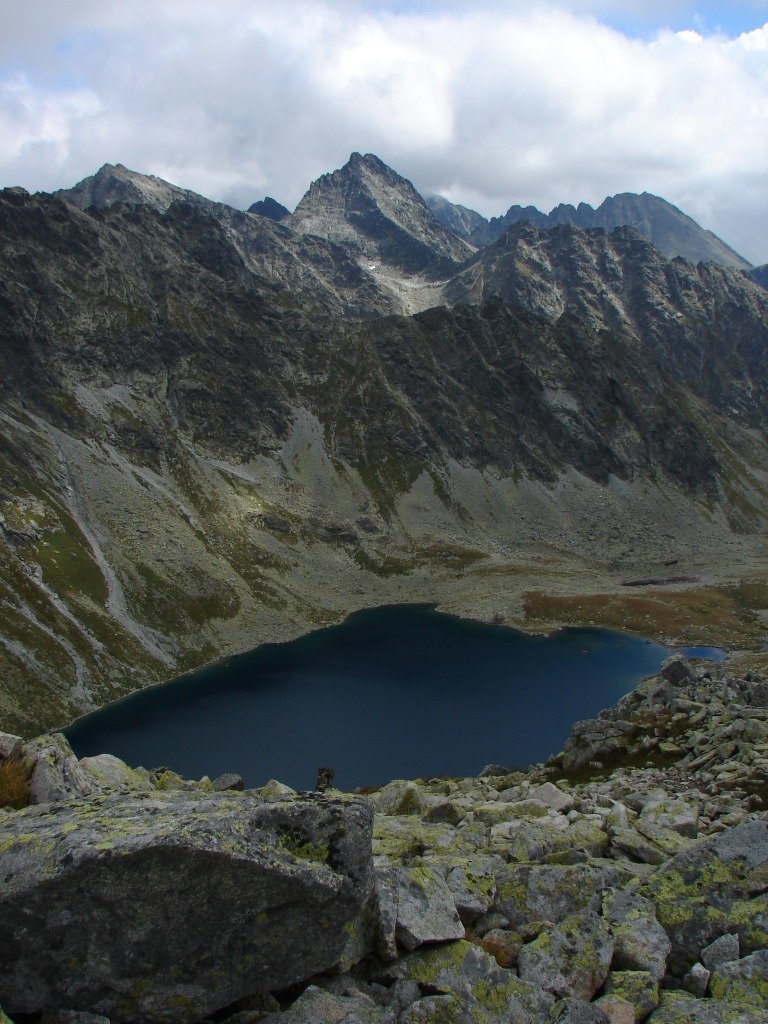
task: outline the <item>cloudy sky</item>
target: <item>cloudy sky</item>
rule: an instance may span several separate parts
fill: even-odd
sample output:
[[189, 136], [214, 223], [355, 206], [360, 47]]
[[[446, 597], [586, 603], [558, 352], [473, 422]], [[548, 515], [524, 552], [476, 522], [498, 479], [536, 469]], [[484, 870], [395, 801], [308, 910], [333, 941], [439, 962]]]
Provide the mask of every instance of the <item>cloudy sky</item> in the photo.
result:
[[491, 216], [518, 202], [548, 210], [559, 202], [600, 202], [607, 194], [648, 190], [673, 201], [755, 263], [768, 262], [768, 0], [723, 3], [575, 0], [569, 2], [385, 0], [153, 0], [146, 2], [87, 0], [0, 0], [0, 185], [22, 184], [31, 190], [67, 187], [107, 162], [117, 162], [243, 207], [268, 193], [293, 208], [313, 178], [344, 163], [351, 151], [374, 152], [425, 191], [436, 191]]

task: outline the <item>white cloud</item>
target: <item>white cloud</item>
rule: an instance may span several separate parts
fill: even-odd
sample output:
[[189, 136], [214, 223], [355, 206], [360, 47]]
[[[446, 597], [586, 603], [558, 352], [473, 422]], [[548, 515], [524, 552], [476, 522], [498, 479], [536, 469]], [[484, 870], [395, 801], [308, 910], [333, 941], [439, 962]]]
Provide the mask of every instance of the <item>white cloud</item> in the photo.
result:
[[754, 261], [768, 261], [768, 188], [768, 26], [734, 38], [699, 30], [662, 31], [649, 40], [629, 37], [597, 21], [608, 7], [634, 10], [677, 6], [573, 0], [569, 8], [539, 3], [406, 3], [304, 2], [229, 0], [154, 0], [152, 5], [103, 4], [90, 0], [38, 0], [0, 18], [0, 113], [0, 183], [47, 189], [69, 185], [107, 161], [124, 163], [218, 198], [245, 204], [268, 193], [289, 205], [296, 203], [312, 178], [343, 163], [351, 150], [373, 151], [424, 189], [442, 192], [487, 214], [501, 213], [514, 201], [549, 208], [559, 202], [597, 201], [618, 191], [653, 191], [679, 205]]

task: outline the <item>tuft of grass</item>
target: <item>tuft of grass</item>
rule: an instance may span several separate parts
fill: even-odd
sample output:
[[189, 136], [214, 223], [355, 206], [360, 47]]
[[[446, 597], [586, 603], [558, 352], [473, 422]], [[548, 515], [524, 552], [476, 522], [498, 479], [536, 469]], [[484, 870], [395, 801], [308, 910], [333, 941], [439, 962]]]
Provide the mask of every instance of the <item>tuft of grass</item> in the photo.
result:
[[30, 805], [31, 799], [29, 784], [34, 765], [31, 759], [16, 757], [12, 757], [0, 761], [0, 807], [19, 810]]

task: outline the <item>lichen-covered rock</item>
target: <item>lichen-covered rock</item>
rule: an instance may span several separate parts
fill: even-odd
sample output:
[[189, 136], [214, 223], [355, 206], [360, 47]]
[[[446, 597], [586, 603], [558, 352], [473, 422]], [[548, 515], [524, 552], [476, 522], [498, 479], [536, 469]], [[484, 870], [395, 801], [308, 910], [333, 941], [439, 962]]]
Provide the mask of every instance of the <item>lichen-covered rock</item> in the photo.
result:
[[742, 951], [749, 952], [768, 947], [768, 909], [764, 895], [768, 877], [768, 820], [754, 819], [702, 842], [674, 858], [642, 884], [640, 891], [654, 902], [658, 919], [671, 939], [672, 946], [670, 968], [680, 978], [698, 959], [700, 950], [715, 938], [727, 932], [738, 934]]
[[441, 874], [424, 864], [395, 868], [392, 873], [396, 888], [397, 900], [396, 938], [398, 943], [410, 951], [426, 943], [452, 941], [464, 938], [465, 931], [446, 881]]
[[395, 815], [420, 814], [425, 805], [425, 799], [418, 786], [410, 781], [396, 780], [389, 783], [370, 798], [376, 812], [382, 814]]
[[90, 775], [83, 769], [65, 737], [60, 732], [41, 736], [29, 741], [26, 745], [26, 753], [35, 763], [29, 782], [30, 795], [33, 803], [46, 804], [94, 794], [99, 788]]
[[500, 968], [493, 958], [473, 943], [463, 941], [440, 946], [420, 949], [383, 968], [380, 973], [381, 979], [388, 983], [406, 980], [417, 982], [422, 990], [432, 995], [452, 997], [428, 1006], [419, 1006], [424, 1000], [416, 1001], [401, 1021], [442, 1024], [443, 1020], [479, 1024], [494, 1024], [499, 1020], [516, 1024], [528, 1024], [532, 1021], [546, 1020], [548, 1011], [555, 1000], [546, 992], [521, 980], [511, 972]]
[[764, 1009], [768, 1019], [768, 950], [760, 950], [742, 959], [723, 963], [714, 969], [710, 983], [710, 991], [714, 998], [740, 1005]]
[[504, 862], [499, 857], [476, 857], [448, 861], [446, 880], [461, 920], [466, 924], [473, 922], [486, 913], [493, 905], [497, 890], [496, 876], [498, 872], [504, 868]]
[[685, 992], [676, 990], [662, 992], [659, 1006], [647, 1019], [647, 1024], [765, 1024], [766, 1017], [764, 1011], [710, 999], [699, 999]]
[[636, 1024], [640, 1024], [659, 1005], [659, 983], [648, 971], [611, 971], [605, 984], [604, 990], [606, 994], [619, 996], [634, 1007]]
[[82, 1010], [133, 1023], [194, 1021], [248, 994], [286, 987], [343, 961], [351, 926], [365, 914], [372, 895], [371, 810], [364, 803], [313, 796], [271, 803], [251, 795], [172, 793], [107, 797], [69, 803], [58, 808], [32, 807], [6, 817], [0, 849], [0, 921], [0, 998], [10, 1013], [34, 1013], [48, 1006]]
[[610, 871], [584, 864], [568, 865], [509, 865], [498, 877], [498, 893], [494, 907], [509, 920], [511, 927], [518, 928], [531, 921], [540, 920], [558, 923], [576, 912], [588, 910], [600, 911], [603, 892], [609, 883]]
[[614, 948], [614, 941], [604, 920], [595, 913], [590, 911], [571, 916], [551, 931], [542, 933], [535, 941], [523, 947], [518, 959], [519, 974], [522, 979], [561, 998], [571, 996], [587, 1000], [591, 999], [604, 983], [608, 975]]
[[700, 998], [705, 996], [711, 975], [711, 972], [702, 964], [698, 962], [693, 964], [683, 977], [682, 982], [682, 987], [687, 991]]
[[605, 900], [604, 912], [610, 924], [615, 941], [613, 969], [625, 971], [646, 971], [657, 981], [664, 977], [671, 948], [670, 940], [657, 918], [654, 904], [631, 890], [615, 893]]
[[119, 758], [110, 754], [101, 754], [96, 756], [81, 758], [79, 762], [80, 768], [90, 778], [96, 792], [123, 792], [127, 793], [150, 792], [155, 788], [151, 780], [150, 773], [144, 768], [132, 768]]

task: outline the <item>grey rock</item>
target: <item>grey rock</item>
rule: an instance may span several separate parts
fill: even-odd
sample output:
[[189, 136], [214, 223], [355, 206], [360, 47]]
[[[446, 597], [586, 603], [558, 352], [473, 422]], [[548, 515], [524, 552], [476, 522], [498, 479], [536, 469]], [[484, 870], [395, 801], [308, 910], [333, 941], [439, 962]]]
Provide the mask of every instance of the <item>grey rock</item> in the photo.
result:
[[394, 1024], [395, 1018], [392, 1012], [377, 1005], [373, 1000], [362, 994], [358, 994], [353, 997], [333, 994], [313, 985], [307, 988], [287, 1010], [262, 1017], [263, 1024]]
[[90, 780], [95, 792], [151, 792], [154, 788], [148, 771], [142, 768], [134, 769], [130, 767], [118, 757], [110, 754], [103, 754], [79, 759], [80, 768]]
[[737, 933], [732, 933], [721, 936], [703, 948], [700, 957], [702, 963], [711, 971], [723, 964], [740, 958], [740, 948], [739, 937]]
[[399, 944], [410, 950], [426, 943], [442, 942], [463, 939], [465, 931], [454, 902], [451, 891], [441, 875], [424, 864], [392, 869], [397, 891], [397, 910], [396, 937]]
[[674, 686], [689, 682], [693, 677], [693, 672], [690, 663], [683, 655], [677, 654], [665, 660], [658, 674]]
[[610, 1020], [603, 1010], [596, 1005], [580, 999], [566, 998], [555, 1004], [550, 1017], [551, 1024], [610, 1024]]
[[659, 983], [648, 971], [616, 971], [612, 970], [608, 977], [604, 989], [605, 993], [619, 996], [629, 1003], [634, 1007], [636, 1023], [642, 1022], [659, 1005]]
[[163, 1018], [173, 1024], [197, 1020], [247, 995], [286, 987], [343, 961], [351, 927], [366, 914], [372, 895], [371, 810], [362, 803], [313, 797], [270, 803], [250, 795], [172, 793], [109, 797], [66, 804], [54, 811], [33, 807], [8, 817], [0, 857], [0, 874], [6, 880], [0, 899], [0, 990], [10, 1013], [33, 1013], [51, 1005], [111, 1016], [130, 1024]]
[[40, 1024], [110, 1024], [109, 1019], [103, 1016], [82, 1011], [47, 1009], [42, 1013]]
[[396, 931], [399, 901], [399, 890], [397, 878], [393, 869], [388, 867], [375, 866], [375, 891], [378, 920], [377, 937], [377, 953], [384, 962], [395, 960], [398, 955], [396, 936]]
[[[494, 958], [473, 943], [457, 942], [451, 944], [422, 948], [383, 968], [380, 977], [387, 982], [402, 980], [418, 980], [419, 985], [433, 995], [450, 996], [451, 1000], [435, 1005], [435, 1011], [445, 1012], [449, 1021], [481, 1022], [487, 1024], [502, 1020], [511, 1024], [524, 1024], [545, 1019], [554, 999], [546, 992], [517, 978], [511, 971], [500, 968]], [[427, 1007], [418, 1005], [425, 1000], [420, 1000], [411, 1007], [411, 1021], [442, 1022], [442, 1017], [426, 1017]]]
[[241, 776], [235, 773], [225, 773], [212, 780], [212, 784], [213, 790], [218, 792], [231, 790], [234, 791], [244, 791], [244, 781]]
[[0, 759], [16, 758], [22, 755], [24, 751], [24, 742], [21, 737], [8, 733], [0, 732]]
[[648, 1024], [766, 1024], [764, 1011], [709, 999], [699, 999], [685, 992], [677, 990], [662, 991], [659, 1007], [647, 1018]]
[[592, 911], [572, 916], [552, 930], [541, 935], [533, 942], [523, 947], [518, 959], [519, 976], [528, 983], [542, 988], [561, 998], [570, 996], [587, 1000], [591, 999], [604, 983], [609, 973], [615, 942], [605, 922]]
[[631, 891], [623, 891], [607, 898], [605, 902], [605, 914], [610, 924], [615, 941], [613, 967], [618, 970], [646, 971], [657, 981], [664, 977], [671, 948], [670, 939], [657, 919], [655, 906], [652, 902]]
[[742, 1006], [748, 1006], [763, 1010], [768, 1018], [768, 949], [761, 949], [742, 959], [722, 963], [713, 970], [710, 985], [710, 989], [714, 998]]
[[411, 781], [395, 780], [380, 789], [371, 799], [374, 808], [377, 813], [391, 815], [420, 814], [425, 804], [424, 796], [417, 785]]
[[574, 804], [574, 799], [572, 795], [564, 792], [551, 783], [547, 782], [530, 790], [528, 794], [529, 799], [537, 800], [556, 811], [563, 812], [570, 810]]
[[91, 795], [100, 789], [98, 785], [82, 767], [63, 734], [54, 733], [35, 738], [27, 743], [26, 748], [28, 755], [34, 760], [34, 766], [30, 780], [30, 793], [33, 803], [44, 804]]
[[596, 999], [593, 1006], [601, 1010], [612, 1024], [636, 1024], [636, 1010], [632, 1004], [616, 994], [606, 994]]
[[711, 972], [702, 964], [697, 962], [687, 971], [682, 980], [683, 984], [683, 988], [700, 998], [704, 997], [711, 977]]

